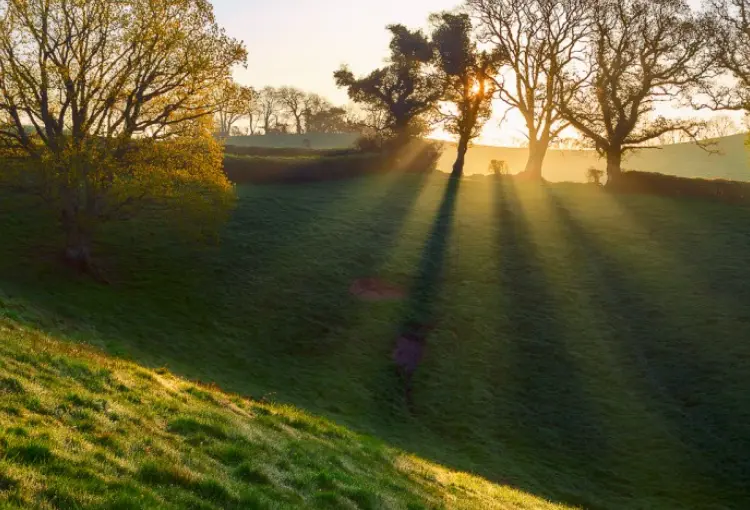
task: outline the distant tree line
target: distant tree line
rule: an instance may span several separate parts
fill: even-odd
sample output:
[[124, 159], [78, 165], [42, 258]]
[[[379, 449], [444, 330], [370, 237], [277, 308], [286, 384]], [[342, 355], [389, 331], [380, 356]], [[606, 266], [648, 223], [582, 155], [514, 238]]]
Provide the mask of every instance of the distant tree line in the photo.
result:
[[294, 87], [285, 86], [279, 88], [267, 87], [257, 90], [230, 81], [224, 88], [220, 89], [220, 107], [216, 115], [216, 134], [221, 138], [232, 136], [287, 133], [301, 134], [312, 133], [361, 133], [366, 130], [366, 114], [359, 114], [351, 109], [335, 106], [326, 99], [316, 93], [309, 93]]
[[372, 112], [381, 120], [375, 128], [381, 140], [397, 144], [440, 126], [457, 137], [457, 153], [453, 173], [461, 176], [467, 149], [493, 114], [493, 101], [500, 101], [523, 117], [529, 157], [523, 176], [541, 180], [546, 153], [551, 147], [572, 146], [568, 131], [578, 131], [578, 144], [595, 149], [606, 161], [608, 182], [616, 185], [626, 153], [666, 141], [696, 141], [738, 131], [726, 116], [713, 119], [667, 117], [658, 113], [658, 105], [669, 104], [697, 109], [750, 111], [750, 0], [707, 0], [700, 12], [693, 11], [685, 0], [465, 0], [461, 13], [441, 13], [430, 16], [430, 33], [396, 24], [388, 27], [391, 34], [390, 55], [385, 65], [364, 76], [356, 76], [345, 66], [333, 73], [337, 84], [347, 90], [351, 100]]

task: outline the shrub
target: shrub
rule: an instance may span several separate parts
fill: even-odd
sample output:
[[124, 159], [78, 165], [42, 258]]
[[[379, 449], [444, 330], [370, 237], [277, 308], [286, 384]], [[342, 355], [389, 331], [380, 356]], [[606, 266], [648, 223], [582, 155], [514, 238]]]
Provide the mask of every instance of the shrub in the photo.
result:
[[225, 173], [231, 181], [238, 184], [251, 183], [257, 184], [313, 182], [344, 179], [393, 171], [424, 172], [434, 171], [440, 156], [439, 145], [420, 141], [411, 144], [399, 150], [384, 151], [376, 153], [357, 153], [346, 155], [299, 157], [270, 157], [225, 155], [224, 164]]
[[233, 145], [226, 145], [224, 150], [225, 154], [245, 156], [286, 157], [312, 157], [335, 156], [342, 156], [358, 154], [360, 151], [354, 148], [342, 149], [324, 149], [320, 150], [309, 148], [264, 147]]
[[602, 186], [602, 179], [604, 176], [604, 171], [600, 169], [594, 167], [590, 167], [587, 171], [587, 180], [590, 184], [594, 184], [598, 186]]
[[489, 173], [498, 176], [506, 176], [510, 174], [510, 168], [506, 161], [500, 160], [491, 160], [489, 167]]

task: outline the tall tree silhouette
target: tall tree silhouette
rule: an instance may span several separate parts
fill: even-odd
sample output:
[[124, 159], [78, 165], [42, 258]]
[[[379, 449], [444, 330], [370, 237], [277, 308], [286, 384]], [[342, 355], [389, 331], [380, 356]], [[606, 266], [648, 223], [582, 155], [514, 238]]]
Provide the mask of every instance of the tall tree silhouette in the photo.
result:
[[660, 102], [672, 101], [695, 85], [705, 72], [705, 63], [701, 57], [706, 39], [705, 32], [684, 0], [595, 0], [591, 10], [592, 33], [585, 63], [585, 85], [577, 90], [572, 101], [560, 101], [559, 107], [564, 117], [588, 139], [602, 156], [606, 158], [609, 183], [616, 184], [621, 172], [623, 154], [669, 132], [680, 131], [695, 140], [705, 122], [694, 120], [653, 117], [654, 107]]
[[447, 131], [458, 136], [457, 158], [453, 166], [453, 175], [458, 178], [463, 174], [466, 154], [471, 141], [480, 135], [483, 127], [492, 114], [492, 101], [498, 88], [493, 78], [497, 73], [500, 65], [508, 59], [500, 47], [493, 52], [479, 51], [473, 36], [473, 28], [469, 15], [463, 14], [440, 13], [432, 16], [432, 21], [436, 25], [432, 37], [435, 49], [437, 74], [443, 85], [444, 94], [441, 100], [448, 104], [449, 110], [442, 105], [438, 106], [438, 111]]
[[557, 107], [559, 101], [564, 101], [573, 93], [568, 82], [568, 94], [561, 94], [563, 79], [582, 55], [582, 43], [586, 38], [589, 28], [587, 21], [587, 0], [466, 0], [472, 14], [479, 22], [480, 34], [482, 39], [493, 44], [499, 53], [507, 56], [508, 60], [505, 71], [498, 78], [499, 95], [504, 102], [523, 116], [527, 130], [529, 155], [524, 175], [534, 179], [541, 179], [544, 159], [551, 143], [568, 125]]
[[279, 122], [280, 117], [283, 113], [283, 106], [280, 99], [278, 90], [272, 87], [267, 86], [262, 89], [258, 95], [257, 106], [258, 114], [260, 118], [260, 122], [265, 134], [273, 132]]
[[392, 25], [387, 28], [392, 35], [388, 65], [373, 71], [368, 75], [357, 79], [345, 65], [333, 74], [338, 86], [347, 89], [349, 96], [354, 102], [383, 111], [387, 115], [386, 128], [390, 135], [400, 143], [412, 137], [426, 133], [428, 125], [424, 118], [432, 110], [442, 94], [439, 81], [433, 74], [425, 72], [425, 68], [433, 61], [433, 47], [422, 31], [411, 31], [402, 25]]
[[278, 91], [278, 100], [286, 111], [294, 121], [297, 135], [304, 132], [303, 122], [305, 114], [306, 102], [306, 98], [307, 94], [303, 91], [293, 87], [281, 87]]

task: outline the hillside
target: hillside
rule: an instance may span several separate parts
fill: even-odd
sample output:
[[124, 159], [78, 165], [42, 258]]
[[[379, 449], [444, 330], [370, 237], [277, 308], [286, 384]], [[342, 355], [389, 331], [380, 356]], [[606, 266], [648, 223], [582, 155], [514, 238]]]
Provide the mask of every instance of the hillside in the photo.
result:
[[562, 508], [505, 487], [446, 469], [290, 407], [255, 402], [191, 383], [164, 370], [150, 370], [53, 339], [8, 317], [42, 320], [17, 301], [0, 297], [0, 508], [202, 509], [319, 508], [400, 508], [413, 510], [433, 508], [542, 509]]
[[[0, 443], [0, 497], [9, 505], [48, 508], [234, 508], [272, 507], [271, 498], [290, 505], [351, 508], [433, 508], [544, 507], [540, 500], [595, 509], [725, 509], [750, 507], [747, 489], [750, 470], [750, 264], [750, 209], [721, 203], [611, 194], [592, 186], [565, 184], [542, 186], [476, 176], [453, 186], [441, 175], [396, 174], [303, 186], [240, 186], [240, 202], [218, 244], [200, 248], [167, 227], [159, 214], [108, 227], [95, 251], [113, 284], [101, 285], [61, 270], [56, 257], [59, 235], [39, 203], [4, 194], [0, 201], [0, 288], [2, 292]], [[400, 333], [416, 320], [428, 331], [424, 356], [414, 377], [411, 413], [391, 358]], [[351, 295], [352, 282], [374, 276], [404, 290], [404, 300], [365, 302]], [[112, 357], [94, 356], [46, 337], [93, 346]], [[196, 386], [194, 381], [212, 383], [241, 399]], [[470, 472], [497, 485], [454, 473]]]
[[[675, 175], [682, 177], [737, 180], [744, 181], [750, 180], [750, 154], [745, 146], [746, 135], [741, 134], [719, 139], [711, 148], [712, 154], [691, 143], [668, 145], [634, 152], [627, 156], [623, 164], [626, 169]], [[545, 161], [544, 174], [547, 179], [554, 182], [566, 181], [585, 182], [587, 170], [592, 167], [604, 169], [607, 164], [598, 157], [594, 151], [580, 150], [551, 150]], [[487, 173], [492, 159], [507, 161], [512, 173], [523, 171], [529, 153], [526, 149], [485, 146], [478, 145], [471, 148], [467, 154], [466, 173]], [[440, 165], [441, 169], [448, 172], [455, 158], [454, 146], [447, 143]]]
[[[750, 181], [750, 154], [745, 146], [746, 135], [742, 134], [718, 139], [708, 152], [691, 143], [675, 144], [630, 153], [623, 165], [627, 169], [688, 177]], [[603, 169], [607, 166], [592, 150], [550, 150], [545, 162], [544, 173], [546, 179], [553, 182], [569, 181], [576, 182], [586, 182], [586, 170], [592, 167]], [[302, 148], [305, 139], [309, 139], [314, 150], [350, 148], [356, 140], [356, 135], [279, 135], [248, 137], [232, 137], [227, 144], [265, 147]], [[468, 150], [466, 165], [466, 174], [487, 174], [491, 160], [507, 161], [512, 173], [523, 171], [528, 155], [528, 149], [477, 145]], [[455, 159], [455, 144], [445, 143], [445, 149], [438, 169], [449, 173]]]

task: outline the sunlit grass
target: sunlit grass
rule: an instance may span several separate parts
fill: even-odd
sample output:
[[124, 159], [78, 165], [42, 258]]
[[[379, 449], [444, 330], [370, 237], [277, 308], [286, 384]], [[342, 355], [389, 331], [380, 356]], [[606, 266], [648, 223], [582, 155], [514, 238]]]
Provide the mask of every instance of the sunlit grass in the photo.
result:
[[38, 331], [4, 318], [8, 309], [31, 313], [3, 297], [0, 306], [0, 504], [5, 508], [308, 508], [557, 508], [527, 494], [446, 469], [287, 406], [263, 404], [190, 383], [162, 370], [149, 370], [51, 339]]

